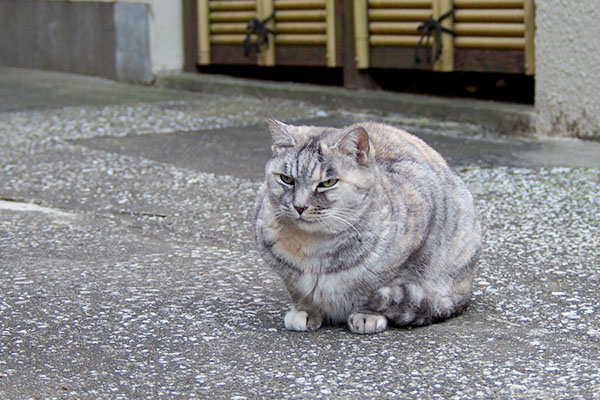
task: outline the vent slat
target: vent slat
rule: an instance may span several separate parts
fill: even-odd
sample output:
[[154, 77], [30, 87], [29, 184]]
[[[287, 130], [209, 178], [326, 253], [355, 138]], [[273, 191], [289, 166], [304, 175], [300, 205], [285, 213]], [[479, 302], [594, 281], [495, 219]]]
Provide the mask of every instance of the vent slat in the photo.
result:
[[455, 12], [455, 23], [462, 22], [524, 22], [524, 9], [458, 9]]
[[324, 0], [275, 0], [274, 7], [275, 5], [275, 10], [282, 10], [297, 9], [301, 10], [310, 9], [324, 9], [326, 5]]
[[256, 0], [242, 0], [226, 1], [223, 0], [219, 1], [209, 1], [209, 9], [212, 11], [244, 11], [255, 10], [256, 6]]
[[326, 23], [324, 22], [277, 22], [275, 25], [275, 30], [277, 34], [284, 33], [325, 33], [327, 28]]
[[472, 9], [483, 9], [488, 8], [497, 9], [524, 8], [524, 0], [454, 0], [454, 7], [457, 9], [467, 8]]
[[369, 32], [375, 34], [403, 34], [414, 35], [418, 33], [417, 30], [418, 26], [422, 23], [418, 22], [370, 22], [369, 25]]
[[211, 22], [247, 22], [256, 16], [256, 12], [252, 11], [215, 11], [210, 13], [209, 17]]
[[468, 22], [462, 23], [463, 22], [454, 24], [454, 31], [457, 36], [495, 36], [518, 37], [523, 37], [525, 32], [525, 28], [524, 24], [518, 23], [472, 23]]
[[432, 16], [432, 11], [429, 9], [370, 9], [368, 12], [369, 21], [419, 21], [421, 22]]
[[325, 21], [326, 17], [326, 10], [282, 10], [276, 12], [275, 18], [276, 22], [283, 21]]
[[473, 37], [463, 36], [461, 37], [455, 37], [454, 43], [456, 48], [469, 48], [492, 49], [508, 49], [521, 50], [525, 49], [525, 38], [493, 37]]
[[432, 0], [369, 0], [367, 5], [371, 8], [391, 8], [389, 9], [423, 8], [432, 9]]

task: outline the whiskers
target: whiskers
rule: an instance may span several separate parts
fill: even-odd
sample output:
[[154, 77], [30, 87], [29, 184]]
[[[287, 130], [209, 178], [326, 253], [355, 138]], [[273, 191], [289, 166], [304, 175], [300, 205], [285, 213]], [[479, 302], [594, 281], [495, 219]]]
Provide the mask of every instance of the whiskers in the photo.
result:
[[310, 208], [303, 214], [301, 219], [296, 218], [290, 207], [282, 205], [275, 211], [265, 223], [269, 225], [276, 221], [287, 223], [304, 223], [304, 228], [308, 229], [312, 231], [330, 234], [338, 234], [347, 231], [352, 231], [355, 235], [360, 236], [360, 230], [363, 224], [360, 220], [359, 214], [356, 210], [348, 208]]
[[357, 235], [361, 235], [356, 227], [360, 227], [359, 220], [357, 217], [355, 210], [343, 208], [328, 208], [326, 209], [319, 209], [312, 212], [311, 215], [316, 217], [315, 220], [324, 225], [332, 232], [341, 232], [347, 230], [351, 230]]
[[286, 217], [289, 218], [289, 213], [284, 210], [278, 209], [270, 216], [270, 218], [264, 222], [266, 225], [270, 225], [277, 220], [278, 221], [280, 221], [286, 218]]

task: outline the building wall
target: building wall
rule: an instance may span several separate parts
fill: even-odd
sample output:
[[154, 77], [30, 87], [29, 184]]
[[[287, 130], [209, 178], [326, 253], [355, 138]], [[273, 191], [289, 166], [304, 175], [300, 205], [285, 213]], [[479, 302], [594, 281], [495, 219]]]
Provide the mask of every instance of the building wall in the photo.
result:
[[115, 37], [114, 60], [117, 80], [127, 81], [147, 83], [153, 80], [151, 64], [150, 51], [149, 7], [147, 4], [118, 2], [114, 4], [113, 13], [113, 17], [115, 28]]
[[537, 0], [536, 5], [536, 89], [535, 104], [537, 116], [537, 130], [539, 135], [566, 136], [588, 138], [600, 138], [600, 5], [598, 0]]
[[183, 45], [181, 1], [164, 0], [0, 0], [0, 64], [4, 65], [61, 71], [100, 76], [125, 81], [147, 83], [151, 82], [155, 73], [170, 70], [181, 70], [183, 65]]
[[[35, 68], [101, 76], [126, 81], [150, 83], [156, 73], [173, 70], [177, 71], [183, 69], [184, 51], [182, 0], [0, 0], [0, 65]], [[536, 98], [537, 130], [540, 135], [600, 138], [600, 8], [597, 0], [536, 0]]]
[[149, 16], [150, 26], [151, 59], [152, 65], [152, 72], [157, 73], [169, 71], [182, 71], [184, 63], [184, 44], [183, 21], [183, 6], [181, 0], [152, 0], [149, 2], [151, 11]]

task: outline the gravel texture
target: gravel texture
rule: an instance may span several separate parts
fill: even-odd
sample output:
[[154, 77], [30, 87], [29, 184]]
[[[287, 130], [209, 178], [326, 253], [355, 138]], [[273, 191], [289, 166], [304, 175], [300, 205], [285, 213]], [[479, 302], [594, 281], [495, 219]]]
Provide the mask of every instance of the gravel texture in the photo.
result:
[[[344, 327], [327, 327], [311, 333], [286, 332], [282, 325], [287, 299], [279, 280], [265, 266], [254, 247], [251, 229], [254, 196], [259, 182], [242, 174], [219, 175], [173, 162], [150, 159], [136, 153], [135, 141], [122, 148], [98, 149], [96, 140], [165, 135], [165, 151], [177, 152], [176, 143], [167, 141], [174, 134], [203, 131], [226, 135], [228, 129], [258, 129], [266, 114], [289, 121], [334, 116], [346, 120], [358, 113], [309, 106], [300, 102], [232, 96], [172, 94], [153, 102], [71, 105], [0, 113], [0, 396], [7, 399], [55, 399], [207, 398], [228, 399], [280, 398], [565, 399], [600, 399], [600, 325], [598, 319], [600, 292], [600, 160], [590, 160], [587, 168], [550, 162], [535, 151], [559, 144], [536, 143], [476, 135], [477, 127], [403, 118], [362, 110], [359, 118], [384, 120], [425, 133], [430, 141], [459, 137], [469, 143], [493, 143], [508, 150], [502, 165], [473, 159], [461, 163], [460, 145], [448, 155], [473, 192], [485, 226], [485, 243], [472, 304], [463, 315], [446, 322], [418, 329], [394, 329], [372, 336], [354, 336]], [[514, 146], [527, 146], [527, 167], [511, 162]]]

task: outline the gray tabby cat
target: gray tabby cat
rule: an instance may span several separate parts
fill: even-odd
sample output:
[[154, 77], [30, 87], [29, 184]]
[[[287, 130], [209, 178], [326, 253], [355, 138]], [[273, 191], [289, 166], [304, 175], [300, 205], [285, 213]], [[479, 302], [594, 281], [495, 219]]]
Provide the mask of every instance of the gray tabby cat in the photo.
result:
[[384, 331], [390, 321], [400, 326], [425, 325], [454, 316], [465, 308], [470, 299], [476, 262], [481, 249], [481, 227], [471, 194], [462, 181], [451, 171], [442, 157], [422, 141], [406, 132], [384, 124], [362, 123], [341, 129], [288, 125], [275, 120], [268, 120], [273, 139], [272, 156], [266, 166], [266, 179], [257, 198], [255, 233], [262, 256], [282, 279], [291, 297], [292, 305], [284, 320], [286, 329], [300, 331], [317, 330], [324, 321], [331, 323], [347, 322], [351, 331], [357, 333], [374, 333]]

